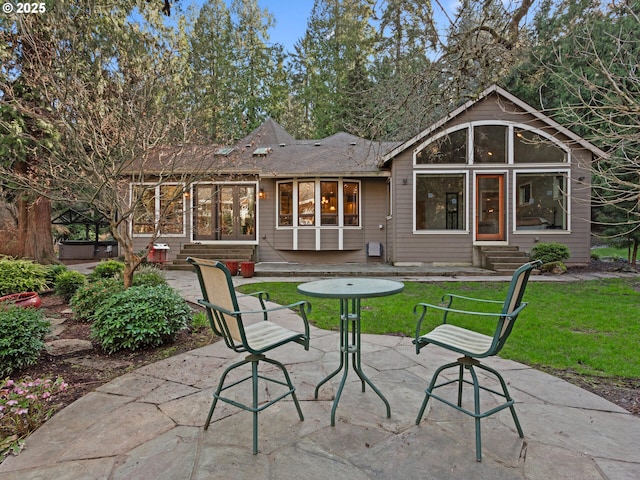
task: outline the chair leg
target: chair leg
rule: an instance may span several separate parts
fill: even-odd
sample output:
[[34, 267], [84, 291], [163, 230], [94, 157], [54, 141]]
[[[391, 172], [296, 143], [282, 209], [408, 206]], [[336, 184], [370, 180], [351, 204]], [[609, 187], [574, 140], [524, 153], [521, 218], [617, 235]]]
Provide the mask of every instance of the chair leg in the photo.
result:
[[[415, 423], [419, 425], [429, 400], [432, 397], [470, 416], [474, 417], [475, 429], [476, 461], [481, 462], [482, 458], [481, 429], [481, 419], [489, 416], [508, 407], [511, 413], [520, 438], [524, 437], [522, 429], [514, 407], [514, 402], [510, 395], [505, 381], [499, 372], [482, 364], [477, 360], [470, 357], [462, 357], [457, 361], [441, 366], [436, 370], [428, 387], [425, 392], [425, 397]], [[505, 402], [494, 408], [481, 413], [480, 393], [481, 389], [503, 397]], [[475, 369], [476, 367], [493, 374], [501, 384], [502, 392], [480, 385]], [[458, 391], [457, 404], [435, 394], [433, 390], [458, 382]], [[464, 382], [473, 386], [474, 406], [473, 412], [462, 407], [462, 386]], [[458, 379], [446, 381], [436, 385], [437, 379], [442, 371], [453, 367], [459, 367]], [[464, 380], [464, 369], [468, 369], [472, 380]]]
[[[291, 395], [297, 410], [300, 420], [304, 420], [303, 414], [295, 392], [295, 388], [292, 383], [289, 375], [284, 365], [278, 361], [267, 358], [261, 354], [250, 354], [245, 359], [230, 366], [223, 373], [217, 388], [213, 394], [214, 398], [205, 423], [204, 430], [208, 429], [215, 408], [219, 400], [252, 412], [253, 421], [252, 432], [253, 454], [258, 454], [258, 413], [264, 409], [280, 400], [288, 395]], [[250, 379], [252, 383], [252, 401], [250, 406], [222, 396], [221, 393], [225, 390], [233, 387]], [[288, 388], [286, 392], [260, 406], [259, 403], [259, 381], [260, 377], [264, 380], [284, 386]], [[260, 375], [258, 369], [260, 361], [272, 364], [278, 367], [283, 373], [285, 378], [285, 382], [274, 378], [270, 378]], [[247, 363], [251, 363], [251, 375], [234, 382], [229, 385], [225, 386], [225, 380], [230, 371]]]
[[[429, 385], [425, 391], [425, 397], [416, 419], [416, 424], [419, 424], [426, 408], [428, 402], [432, 395], [433, 390], [438, 387], [434, 387], [438, 377], [442, 371], [457, 365], [459, 364], [456, 361], [451, 363], [447, 364], [440, 367], [436, 370]], [[446, 383], [451, 383], [450, 381]]]
[[258, 360], [252, 360], [252, 380], [253, 402], [252, 404], [253, 408], [253, 454], [256, 455], [258, 451]]
[[210, 424], [211, 419], [218, 400], [223, 389], [225, 380], [230, 371], [245, 364], [251, 362], [247, 358], [228, 367], [223, 373], [219, 382], [216, 390], [213, 394], [214, 399], [213, 399], [207, 418], [204, 426], [204, 430], [207, 430]]
[[270, 363], [280, 368], [284, 375], [287, 385], [290, 390], [291, 395], [298, 413], [300, 420], [304, 422], [304, 417], [299, 403], [295, 392], [295, 388], [292, 383], [289, 376], [288, 372], [285, 367], [282, 363], [272, 359], [264, 358], [263, 361]]
[[506, 405], [508, 405], [518, 433], [520, 438], [524, 438], [523, 431], [515, 410], [514, 401], [510, 395], [505, 381], [500, 373], [494, 369], [485, 365], [479, 365], [479, 369], [480, 368], [489, 372], [493, 374], [499, 381], [501, 385], [503, 391], [503, 395], [506, 401]]
[[480, 420], [482, 416], [480, 409], [480, 399], [479, 390], [480, 390], [477, 376], [473, 365], [468, 365], [467, 367], [472, 378], [474, 394], [474, 406], [475, 434], [476, 456], [476, 461], [481, 462], [482, 460], [481, 431], [481, 425]]

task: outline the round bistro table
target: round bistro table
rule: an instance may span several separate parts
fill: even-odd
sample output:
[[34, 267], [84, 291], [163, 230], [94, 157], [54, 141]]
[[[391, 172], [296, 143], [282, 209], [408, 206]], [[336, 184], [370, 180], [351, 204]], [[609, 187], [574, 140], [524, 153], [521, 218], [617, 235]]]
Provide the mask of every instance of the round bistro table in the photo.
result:
[[[318, 398], [319, 389], [322, 385], [342, 371], [343, 375], [335, 397], [331, 413], [331, 426], [335, 426], [335, 412], [346, 381], [349, 369], [349, 355], [352, 355], [352, 367], [360, 379], [364, 393], [366, 382], [382, 400], [386, 406], [387, 418], [391, 417], [390, 406], [387, 400], [373, 383], [363, 372], [361, 366], [360, 302], [362, 298], [382, 297], [399, 293], [404, 289], [404, 283], [390, 280], [362, 277], [364, 278], [335, 278], [309, 282], [301, 284], [297, 288], [301, 294], [320, 298], [335, 298], [340, 300], [340, 365], [317, 385], [315, 389], [315, 399]], [[349, 333], [349, 325], [351, 325], [351, 337]]]

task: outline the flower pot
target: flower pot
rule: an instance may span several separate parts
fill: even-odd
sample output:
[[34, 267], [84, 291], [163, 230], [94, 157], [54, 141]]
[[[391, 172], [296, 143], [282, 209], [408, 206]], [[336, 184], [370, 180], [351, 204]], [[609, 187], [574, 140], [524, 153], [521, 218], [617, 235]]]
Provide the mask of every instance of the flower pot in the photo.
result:
[[229, 271], [232, 276], [236, 276], [238, 274], [239, 268], [239, 262], [237, 261], [227, 261], [226, 260], [225, 265]]
[[241, 275], [245, 278], [250, 278], [254, 275], [255, 269], [255, 263], [253, 262], [242, 262], [240, 263]]
[[42, 301], [39, 295], [35, 292], [24, 292], [22, 293], [13, 294], [0, 297], [0, 303], [14, 304], [19, 307], [25, 308], [29, 307], [34, 308], [40, 308]]

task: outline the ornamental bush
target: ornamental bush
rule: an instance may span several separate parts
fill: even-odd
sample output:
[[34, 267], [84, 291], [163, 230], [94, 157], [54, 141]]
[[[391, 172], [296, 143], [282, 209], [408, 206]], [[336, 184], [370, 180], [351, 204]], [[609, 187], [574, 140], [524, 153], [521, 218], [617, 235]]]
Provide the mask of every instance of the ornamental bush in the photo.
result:
[[84, 274], [76, 271], [69, 270], [62, 273], [57, 276], [55, 282], [55, 292], [64, 299], [65, 302], [69, 302], [78, 289], [79, 288], [86, 283], [86, 278]]
[[104, 278], [93, 282], [87, 283], [79, 287], [71, 299], [70, 304], [75, 318], [84, 321], [92, 321], [96, 308], [113, 295], [123, 291], [124, 287], [122, 282], [114, 278]]
[[124, 263], [116, 260], [106, 260], [98, 263], [91, 274], [91, 278], [95, 280], [102, 278], [112, 278], [123, 273], [125, 267]]
[[48, 288], [55, 288], [55, 283], [57, 276], [64, 272], [68, 271], [67, 266], [62, 264], [54, 264], [45, 266], [45, 276]]
[[124, 349], [133, 351], [147, 347], [156, 347], [172, 339], [175, 334], [186, 327], [191, 315], [191, 311], [185, 300], [176, 292], [168, 286], [162, 285], [150, 287], [146, 286], [131, 287], [123, 291], [110, 296], [96, 307], [91, 328], [92, 338], [99, 342], [104, 350], [109, 354]]
[[570, 253], [569, 249], [566, 245], [555, 242], [551, 242], [547, 243], [537, 243], [532, 249], [530, 256], [531, 260], [542, 260], [543, 264], [554, 262], [562, 262], [570, 257]]
[[135, 272], [133, 278], [133, 286], [149, 286], [166, 285], [167, 282], [163, 272], [153, 265], [149, 264], [143, 264]]
[[14, 259], [7, 257], [0, 257], [0, 296], [31, 291], [41, 292], [47, 288], [46, 269], [45, 267], [29, 260]]
[[13, 372], [36, 363], [44, 343], [44, 339], [50, 328], [50, 323], [44, 319], [41, 311], [36, 309], [13, 306], [0, 306], [0, 378], [4, 378]]

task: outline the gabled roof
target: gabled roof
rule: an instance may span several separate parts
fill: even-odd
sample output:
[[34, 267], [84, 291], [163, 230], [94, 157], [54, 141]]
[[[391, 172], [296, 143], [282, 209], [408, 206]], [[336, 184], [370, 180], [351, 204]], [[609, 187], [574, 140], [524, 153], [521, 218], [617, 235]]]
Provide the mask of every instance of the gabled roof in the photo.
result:
[[577, 144], [590, 151], [597, 157], [607, 157], [606, 153], [594, 145], [579, 136], [557, 122], [505, 90], [497, 85], [494, 84], [486, 89], [479, 95], [477, 99], [468, 101], [438, 121], [408, 140], [399, 145], [391, 151], [384, 155], [381, 161], [381, 165], [385, 165], [396, 156], [415, 145], [443, 126], [452, 119], [458, 116], [479, 102], [493, 94], [501, 96], [521, 109], [525, 112], [530, 114], [547, 125], [565, 136]]

